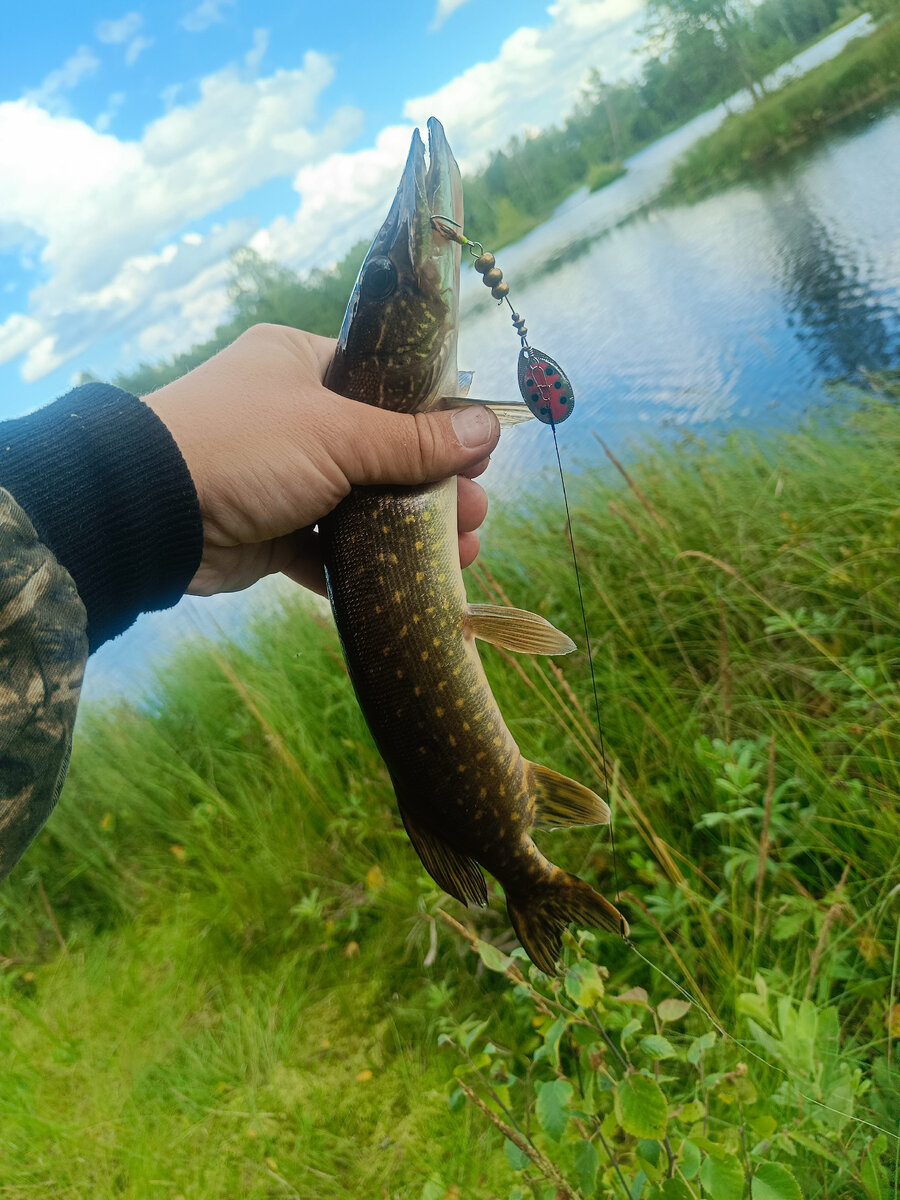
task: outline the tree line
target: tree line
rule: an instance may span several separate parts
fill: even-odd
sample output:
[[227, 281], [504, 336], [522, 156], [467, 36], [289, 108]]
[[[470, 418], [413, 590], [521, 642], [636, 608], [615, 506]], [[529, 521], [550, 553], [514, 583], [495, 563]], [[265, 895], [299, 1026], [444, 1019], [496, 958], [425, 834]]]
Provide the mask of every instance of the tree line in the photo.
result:
[[[599, 70], [592, 71], [581, 101], [563, 124], [527, 138], [516, 137], [492, 155], [485, 169], [465, 179], [466, 232], [494, 250], [516, 239], [547, 217], [568, 194], [587, 183], [601, 185], [619, 176], [624, 158], [744, 87], [757, 99], [764, 93], [764, 76], [807, 44], [860, 11], [841, 0], [764, 0], [753, 7], [738, 0], [649, 0], [644, 27], [646, 56], [634, 79], [608, 83]], [[117, 378], [117, 384], [138, 394], [147, 394], [206, 360], [254, 323], [267, 320], [334, 336], [368, 243], [358, 243], [335, 267], [303, 276], [285, 266], [267, 260], [246, 246], [233, 254], [232, 316], [206, 341], [159, 364], [144, 363]], [[895, 7], [898, 0], [874, 0], [876, 15]]]

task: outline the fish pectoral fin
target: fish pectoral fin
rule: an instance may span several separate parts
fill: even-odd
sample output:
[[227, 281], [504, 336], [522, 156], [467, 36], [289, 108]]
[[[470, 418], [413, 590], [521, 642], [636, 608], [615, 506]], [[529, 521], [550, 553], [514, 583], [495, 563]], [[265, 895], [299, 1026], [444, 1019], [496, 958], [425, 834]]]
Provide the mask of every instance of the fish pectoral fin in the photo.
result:
[[401, 805], [400, 813], [408, 836], [427, 871], [443, 890], [464, 904], [471, 903], [484, 908], [487, 904], [487, 888], [483, 873], [475, 860], [455, 851], [443, 840], [425, 829], [410, 817], [409, 813]]
[[571, 653], [575, 648], [575, 643], [566, 635], [558, 630], [542, 617], [529, 611], [508, 607], [485, 604], [468, 604], [465, 624], [474, 636], [504, 649], [531, 654], [557, 655]]
[[464, 392], [456, 396], [444, 396], [441, 400], [441, 408], [446, 409], [462, 408], [475, 405], [488, 408], [495, 413], [502, 428], [508, 428], [533, 418], [535, 416], [523, 401], [492, 401], [470, 397]]
[[549, 829], [581, 825], [609, 824], [610, 812], [608, 805], [590, 789], [576, 781], [540, 764], [531, 763], [536, 791], [536, 816], [534, 828]]

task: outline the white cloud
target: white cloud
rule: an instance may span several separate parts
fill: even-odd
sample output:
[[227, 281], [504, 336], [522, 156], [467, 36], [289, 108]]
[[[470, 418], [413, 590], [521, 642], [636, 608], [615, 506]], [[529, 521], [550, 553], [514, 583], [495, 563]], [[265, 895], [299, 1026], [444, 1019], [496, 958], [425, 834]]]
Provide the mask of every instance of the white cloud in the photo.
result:
[[117, 19], [101, 20], [95, 28], [95, 35], [100, 42], [106, 44], [121, 44], [131, 40], [143, 26], [143, 17], [138, 12], [132, 11]]
[[[257, 79], [248, 78], [246, 70], [230, 67], [202, 79], [198, 100], [175, 107], [146, 127], [140, 141], [122, 141], [71, 117], [52, 115], [28, 100], [0, 103], [0, 227], [15, 232], [18, 245], [37, 238], [43, 245], [41, 261], [48, 278], [31, 291], [31, 315], [46, 329], [48, 341], [33, 344], [22, 374], [32, 379], [82, 349], [89, 327], [100, 337], [142, 307], [147, 313], [157, 295], [169, 306], [185, 303], [172, 293], [216, 257], [223, 279], [229, 251], [252, 235], [252, 223], [204, 240], [202, 262], [186, 241], [174, 256], [159, 248], [191, 222], [215, 211], [271, 178], [293, 174], [300, 165], [322, 159], [359, 133], [362, 117], [357, 110], [342, 107], [321, 125], [314, 125], [318, 98], [333, 78], [333, 64], [322, 55], [309, 51], [300, 67]], [[256, 35], [251, 55], [262, 51], [264, 35]], [[107, 125], [119, 97], [114, 96], [101, 126]], [[151, 276], [152, 288], [139, 286]], [[195, 313], [188, 327], [200, 325]]]
[[106, 132], [110, 127], [115, 114], [125, 101], [126, 97], [124, 92], [115, 92], [110, 94], [107, 100], [107, 107], [103, 112], [99, 114], [94, 123], [95, 128], [102, 133]]
[[441, 28], [450, 15], [469, 1], [467, 0], [437, 0], [437, 7], [430, 28], [431, 31], [436, 31]]
[[268, 48], [269, 40], [269, 30], [264, 28], [258, 28], [253, 30], [253, 47], [247, 53], [244, 60], [246, 68], [253, 73], [257, 71]]
[[254, 236], [250, 244], [264, 255], [300, 268], [323, 266], [338, 260], [353, 243], [373, 234], [383, 219], [409, 151], [412, 126], [388, 126], [380, 132], [373, 147], [352, 153], [336, 153], [300, 169], [293, 183], [300, 197], [300, 207], [293, 218], [280, 218]]
[[25, 93], [25, 98], [34, 104], [53, 110], [59, 109], [64, 93], [76, 87], [82, 78], [95, 72], [101, 62], [87, 46], [81, 46], [61, 66], [48, 74], [38, 87]]
[[202, 0], [199, 4], [182, 18], [180, 23], [183, 28], [190, 32], [201, 32], [205, 30], [211, 25], [222, 21], [226, 18], [223, 10], [234, 6], [237, 0]]
[[137, 36], [129, 42], [125, 55], [125, 64], [130, 67], [135, 63], [142, 52], [154, 44], [155, 39], [151, 37]]
[[622, 27], [643, 8], [642, 0], [559, 0], [548, 9], [554, 23], [544, 29], [522, 26], [505, 40], [496, 59], [475, 64], [432, 94], [408, 100], [404, 107], [404, 115], [419, 125], [433, 114], [443, 119], [456, 154], [465, 170], [480, 166], [488, 153], [507, 142], [513, 134], [556, 123], [575, 107], [588, 71], [595, 66], [615, 77], [632, 65], [631, 42], [628, 38], [605, 36]]
[[39, 321], [23, 313], [13, 313], [0, 327], [0, 365], [29, 351], [40, 339], [44, 333], [43, 327]]

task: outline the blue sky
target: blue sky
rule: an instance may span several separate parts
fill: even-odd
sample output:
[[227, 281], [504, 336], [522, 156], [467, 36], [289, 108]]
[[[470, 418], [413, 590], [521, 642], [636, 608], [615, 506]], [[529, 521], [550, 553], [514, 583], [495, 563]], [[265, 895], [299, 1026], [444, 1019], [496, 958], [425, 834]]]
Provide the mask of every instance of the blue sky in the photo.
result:
[[228, 255], [244, 243], [297, 269], [328, 264], [378, 226], [397, 181], [413, 127], [433, 113], [441, 119], [464, 169], [475, 167], [514, 134], [555, 123], [574, 107], [591, 66], [612, 78], [631, 68], [640, 0], [346, 0], [285, 3], [263, 0], [169, 0], [132, 7], [127, 1], [21, 4], [5, 16], [0, 57], [0, 418], [24, 413], [64, 392], [82, 369], [106, 378], [139, 362], [166, 357], [209, 335], [227, 313]]

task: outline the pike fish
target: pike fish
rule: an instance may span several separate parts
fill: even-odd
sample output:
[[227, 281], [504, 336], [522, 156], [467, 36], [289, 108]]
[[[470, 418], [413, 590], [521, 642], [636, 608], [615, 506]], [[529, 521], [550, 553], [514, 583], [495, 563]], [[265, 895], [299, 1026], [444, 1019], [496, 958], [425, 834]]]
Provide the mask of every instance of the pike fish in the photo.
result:
[[[526, 760], [504, 722], [480, 662], [476, 638], [524, 654], [565, 654], [575, 643], [539, 616], [519, 609], [468, 603], [458, 557], [456, 479], [419, 487], [357, 487], [320, 526], [329, 595], [347, 666], [361, 709], [390, 774], [405, 829], [428, 873], [444, 890], [463, 903], [487, 904], [484, 867], [503, 885], [512, 926], [532, 961], [545, 972], [554, 973], [564, 929], [571, 920], [624, 934], [628, 926], [619, 911], [588, 884], [549, 862], [530, 836], [531, 829], [609, 822], [609, 808], [593, 791], [547, 767]], [[409, 414], [438, 408], [466, 382], [456, 364], [460, 247], [431, 226], [433, 214], [463, 224], [461, 176], [439, 121], [429, 119], [429, 161], [417, 130], [393, 205], [360, 270], [325, 382], [330, 389], [359, 401]]]

